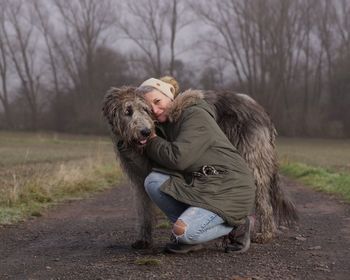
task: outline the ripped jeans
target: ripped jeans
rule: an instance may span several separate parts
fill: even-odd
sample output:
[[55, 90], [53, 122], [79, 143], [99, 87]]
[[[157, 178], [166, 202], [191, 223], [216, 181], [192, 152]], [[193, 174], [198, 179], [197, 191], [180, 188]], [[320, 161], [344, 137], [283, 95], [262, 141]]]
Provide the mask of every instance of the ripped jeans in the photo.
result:
[[151, 172], [146, 178], [144, 183], [145, 189], [151, 199], [166, 215], [174, 224], [177, 220], [181, 220], [186, 226], [184, 233], [181, 235], [174, 234], [178, 242], [186, 244], [196, 244], [206, 242], [228, 234], [233, 228], [227, 225], [221, 217], [211, 211], [201, 208], [188, 205], [177, 200], [161, 191], [160, 187], [165, 181], [169, 179], [169, 176], [165, 174], [157, 172]]

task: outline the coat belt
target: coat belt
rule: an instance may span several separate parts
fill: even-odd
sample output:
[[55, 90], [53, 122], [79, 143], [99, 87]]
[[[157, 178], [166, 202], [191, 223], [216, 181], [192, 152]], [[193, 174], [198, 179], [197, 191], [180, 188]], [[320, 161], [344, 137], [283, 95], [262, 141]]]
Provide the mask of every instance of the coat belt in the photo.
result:
[[200, 171], [198, 171], [192, 172], [192, 176], [195, 177], [200, 177], [214, 175], [223, 174], [228, 172], [225, 170], [219, 170], [214, 167], [214, 166], [209, 165], [205, 165], [201, 167]]

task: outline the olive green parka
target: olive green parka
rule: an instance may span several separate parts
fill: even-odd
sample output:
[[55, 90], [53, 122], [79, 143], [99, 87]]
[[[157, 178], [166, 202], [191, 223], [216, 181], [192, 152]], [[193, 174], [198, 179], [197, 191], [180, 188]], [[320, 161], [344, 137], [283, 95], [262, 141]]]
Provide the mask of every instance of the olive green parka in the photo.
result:
[[[170, 178], [161, 187], [161, 191], [184, 203], [209, 210], [221, 216], [228, 224], [233, 225], [242, 223], [244, 218], [252, 212], [255, 199], [255, 186], [253, 176], [250, 169], [215, 121], [215, 112], [203, 99], [201, 91], [189, 90], [176, 97], [168, 111], [169, 121], [158, 125], [157, 136], [153, 138], [147, 143], [146, 152], [148, 157], [153, 161], [155, 166], [152, 170], [169, 174]], [[192, 172], [200, 172], [204, 165], [215, 167], [219, 174], [204, 175]]]

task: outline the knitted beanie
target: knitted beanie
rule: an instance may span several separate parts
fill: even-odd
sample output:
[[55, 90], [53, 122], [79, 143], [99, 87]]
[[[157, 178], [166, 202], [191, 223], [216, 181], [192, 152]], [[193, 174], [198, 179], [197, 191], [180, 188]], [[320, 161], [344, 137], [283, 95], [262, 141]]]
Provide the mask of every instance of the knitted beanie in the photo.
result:
[[142, 83], [140, 86], [141, 87], [146, 86], [150, 86], [158, 90], [164, 94], [172, 100], [174, 100], [174, 98], [175, 88], [170, 84], [154, 78], [150, 78]]

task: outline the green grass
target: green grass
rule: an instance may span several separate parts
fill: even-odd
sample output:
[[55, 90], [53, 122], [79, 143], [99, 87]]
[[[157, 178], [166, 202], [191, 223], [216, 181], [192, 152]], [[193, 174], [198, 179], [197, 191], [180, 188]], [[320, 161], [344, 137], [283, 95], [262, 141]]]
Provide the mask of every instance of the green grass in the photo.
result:
[[108, 138], [89, 136], [79, 136], [43, 133], [16, 133], [0, 132], [0, 224], [10, 224], [24, 219], [29, 216], [40, 216], [43, 209], [49, 206], [68, 199], [79, 199], [117, 184], [121, 177], [121, 173], [116, 162], [111, 142]]
[[328, 193], [337, 194], [341, 195], [341, 197], [350, 202], [350, 174], [340, 173], [335, 172], [324, 169], [324, 168], [308, 166], [308, 165], [300, 163], [286, 163], [281, 165], [281, 169], [282, 173], [288, 176], [299, 180], [305, 184], [313, 187], [318, 190], [324, 191]]
[[168, 220], [164, 220], [166, 221], [161, 222], [156, 225], [156, 228], [163, 229], [171, 229], [172, 227], [172, 223]]
[[297, 139], [279, 138], [277, 144], [282, 174], [286, 175], [314, 188], [328, 193], [337, 194], [346, 200], [350, 202], [350, 140], [311, 139]]

